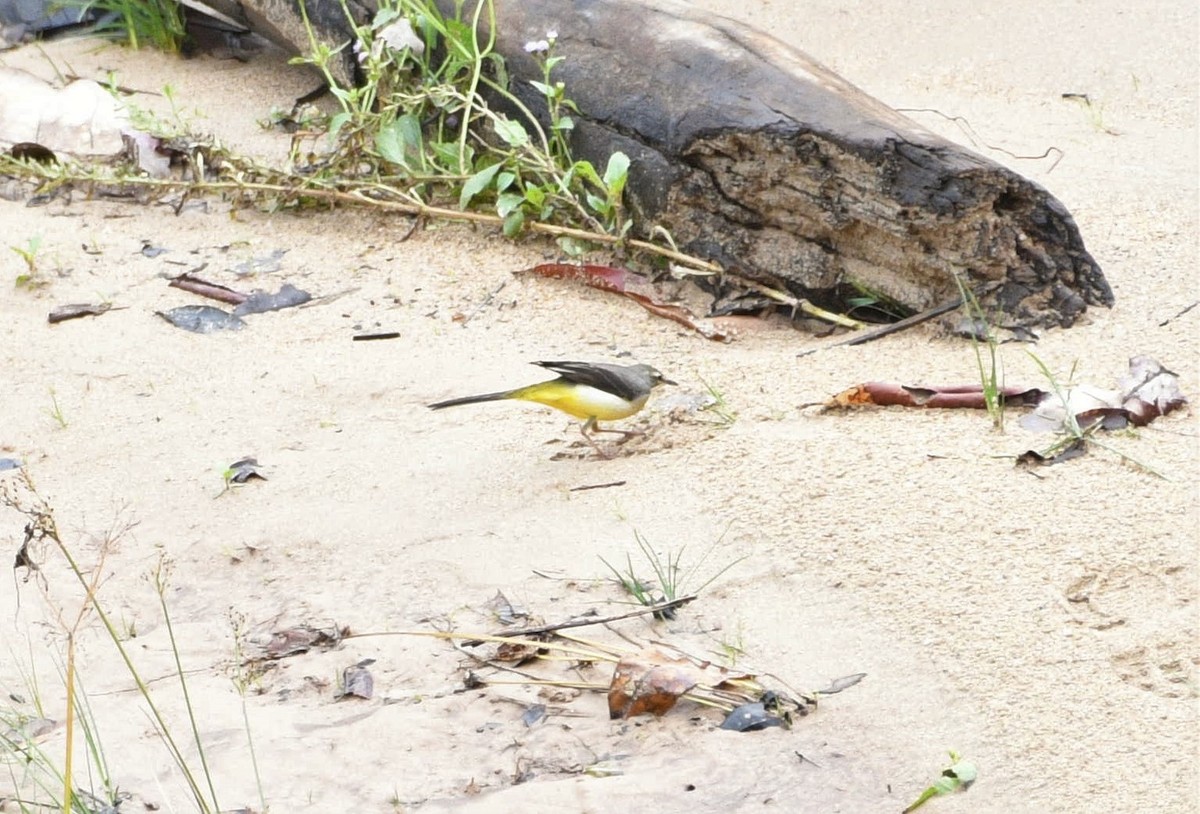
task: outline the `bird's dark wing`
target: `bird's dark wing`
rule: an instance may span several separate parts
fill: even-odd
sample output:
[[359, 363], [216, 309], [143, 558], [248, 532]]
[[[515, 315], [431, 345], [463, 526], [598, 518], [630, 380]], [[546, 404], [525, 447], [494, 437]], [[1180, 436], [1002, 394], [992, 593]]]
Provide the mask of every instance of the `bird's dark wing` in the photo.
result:
[[565, 361], [539, 361], [534, 363], [557, 373], [567, 381], [592, 387], [618, 396], [629, 401], [633, 401], [646, 395], [649, 389], [647, 383], [643, 383], [638, 375], [628, 367], [607, 364]]

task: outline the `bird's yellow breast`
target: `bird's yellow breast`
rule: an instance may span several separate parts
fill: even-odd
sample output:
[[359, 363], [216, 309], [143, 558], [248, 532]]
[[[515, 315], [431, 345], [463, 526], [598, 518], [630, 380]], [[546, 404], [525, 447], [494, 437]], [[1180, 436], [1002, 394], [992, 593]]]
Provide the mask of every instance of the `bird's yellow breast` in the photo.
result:
[[532, 385], [513, 392], [511, 398], [539, 403], [557, 409], [582, 420], [593, 419], [607, 421], [622, 419], [637, 413], [645, 404], [649, 394], [632, 401], [590, 386], [556, 380]]

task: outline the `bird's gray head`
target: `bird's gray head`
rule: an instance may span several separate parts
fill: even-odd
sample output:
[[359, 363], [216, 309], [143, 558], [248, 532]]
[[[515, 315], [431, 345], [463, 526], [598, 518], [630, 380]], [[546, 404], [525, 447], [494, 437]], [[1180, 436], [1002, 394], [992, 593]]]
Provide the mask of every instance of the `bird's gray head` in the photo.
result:
[[667, 378], [659, 371], [655, 368], [649, 365], [640, 364], [635, 367], [649, 379], [649, 386], [652, 388], [662, 384], [675, 385], [677, 383]]

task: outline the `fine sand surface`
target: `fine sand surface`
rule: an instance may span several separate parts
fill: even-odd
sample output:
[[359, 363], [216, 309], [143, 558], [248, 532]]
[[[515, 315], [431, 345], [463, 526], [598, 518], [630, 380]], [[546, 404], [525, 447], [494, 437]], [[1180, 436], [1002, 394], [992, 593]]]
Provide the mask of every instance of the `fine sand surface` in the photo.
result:
[[[0, 457], [18, 457], [55, 510], [60, 531], [86, 566], [107, 531], [133, 521], [104, 561], [100, 600], [115, 619], [189, 758], [197, 766], [162, 612], [149, 576], [162, 555], [172, 564], [166, 598], [220, 807], [260, 806], [233, 669], [243, 649], [290, 625], [345, 626], [357, 633], [497, 626], [487, 604], [499, 591], [538, 620], [627, 610], [600, 557], [650, 573], [634, 537], [693, 562], [718, 539], [701, 578], [742, 557], [673, 622], [614, 625], [632, 641], [662, 640], [715, 659], [740, 647], [738, 669], [771, 672], [804, 689], [859, 671], [868, 677], [787, 730], [735, 735], [715, 728], [719, 715], [688, 705], [657, 719], [609, 722], [604, 695], [510, 684], [460, 692], [470, 661], [442, 640], [401, 636], [359, 638], [279, 662], [252, 685], [244, 706], [270, 810], [532, 812], [899, 811], [936, 777], [953, 748], [979, 767], [970, 791], [928, 803], [929, 812], [1194, 812], [1200, 802], [1197, 767], [1198, 423], [1190, 407], [1110, 444], [1167, 476], [1159, 479], [1105, 451], [1034, 473], [1014, 469], [1012, 455], [1049, 442], [1009, 422], [998, 434], [983, 413], [883, 410], [829, 415], [807, 406], [864, 379], [926, 384], [967, 383], [977, 376], [971, 347], [928, 326], [863, 346], [799, 355], [826, 342], [766, 321], [726, 345], [709, 342], [620, 300], [564, 282], [512, 277], [555, 251], [536, 239], [514, 244], [488, 230], [433, 224], [402, 243], [406, 219], [359, 211], [274, 216], [197, 201], [182, 210], [77, 198], [37, 208], [0, 201], [5, 245], [41, 236], [39, 261], [50, 284], [32, 293], [11, 284], [25, 266], [13, 251], [0, 254]], [[1183, 393], [1200, 398], [1200, 308], [1178, 315], [1198, 298], [1197, 11], [1194, 2], [808, 2], [707, 0], [697, 4], [777, 33], [897, 109], [934, 109], [970, 122], [978, 150], [1044, 184], [1070, 208], [1117, 297], [1070, 331], [1046, 331], [1034, 351], [1058, 377], [1110, 387], [1134, 355], [1149, 354], [1179, 374]], [[288, 139], [255, 123], [313, 86], [312, 77], [271, 53], [247, 64], [57, 43], [0, 54], [0, 63], [52, 78], [52, 66], [154, 92], [167, 82], [192, 125], [254, 155], [282, 156]], [[640, 360], [675, 379], [632, 424], [650, 430], [609, 461], [590, 456], [565, 416], [514, 402], [429, 412], [427, 402], [537, 381], [536, 359]], [[121, 810], [192, 811], [184, 787], [111, 644], [91, 617], [78, 636], [81, 675], [115, 781], [135, 798]], [[45, 596], [33, 581], [0, 589], [0, 708], [35, 714], [27, 677], [36, 676], [45, 716], [59, 722], [41, 743], [61, 756], [65, 638], [51, 606], [76, 608], [81, 594], [54, 553], [44, 552]], [[171, 327], [154, 312], [201, 301], [163, 278], [206, 264], [204, 276], [246, 289], [292, 283], [329, 300], [255, 318], [239, 333], [198, 336]], [[335, 698], [342, 669], [373, 658], [374, 699]], [[1009, 384], [1046, 384], [1023, 346], [1002, 348]], [[123, 311], [49, 326], [52, 306], [108, 300]], [[268, 476], [220, 496], [225, 466], [252, 454]], [[686, 409], [708, 390], [719, 389], [736, 421]], [[0, 508], [4, 557], [15, 556], [24, 519]], [[920, 123], [964, 144], [973, 138], [949, 118], [917, 111]], [[235, 270], [281, 250], [278, 269], [242, 279]], [[356, 331], [399, 331], [394, 341], [351, 342]], [[549, 717], [527, 728], [521, 715], [539, 701]], [[613, 632], [583, 628], [582, 635], [629, 646]], [[600, 778], [583, 772], [601, 761], [619, 774]], [[8, 769], [0, 773], [0, 798], [12, 792]], [[1061, 94], [1088, 94], [1091, 112]]]

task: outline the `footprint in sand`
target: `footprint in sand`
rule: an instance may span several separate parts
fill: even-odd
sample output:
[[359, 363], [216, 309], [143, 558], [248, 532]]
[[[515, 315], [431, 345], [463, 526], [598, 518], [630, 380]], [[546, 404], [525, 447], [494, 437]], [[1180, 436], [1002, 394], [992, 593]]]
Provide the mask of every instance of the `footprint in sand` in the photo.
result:
[[1192, 698], [1200, 694], [1197, 676], [1200, 671], [1200, 657], [1195, 646], [1195, 614], [1192, 608], [1192, 580], [1188, 566], [1145, 566], [1123, 564], [1111, 569], [1090, 570], [1072, 582], [1064, 591], [1068, 611], [1074, 623], [1100, 632], [1111, 648], [1110, 661], [1122, 680], [1144, 690], [1167, 698]]

